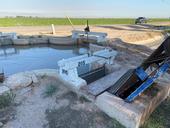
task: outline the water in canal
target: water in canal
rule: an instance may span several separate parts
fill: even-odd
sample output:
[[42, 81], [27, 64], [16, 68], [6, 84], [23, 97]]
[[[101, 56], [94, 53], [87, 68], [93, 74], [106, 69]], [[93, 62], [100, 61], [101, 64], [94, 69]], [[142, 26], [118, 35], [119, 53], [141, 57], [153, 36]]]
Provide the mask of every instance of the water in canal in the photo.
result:
[[[0, 47], [0, 72], [3, 70], [6, 76], [20, 72], [38, 69], [47, 69], [45, 68], [52, 69], [57, 69], [57, 63], [59, 60], [68, 58], [80, 55], [80, 54], [84, 54], [88, 52], [88, 49], [83, 47], [71, 46], [65, 46], [47, 45], [34, 45], [30, 46], [6, 46]], [[88, 69], [84, 69], [82, 70], [86, 70]]]

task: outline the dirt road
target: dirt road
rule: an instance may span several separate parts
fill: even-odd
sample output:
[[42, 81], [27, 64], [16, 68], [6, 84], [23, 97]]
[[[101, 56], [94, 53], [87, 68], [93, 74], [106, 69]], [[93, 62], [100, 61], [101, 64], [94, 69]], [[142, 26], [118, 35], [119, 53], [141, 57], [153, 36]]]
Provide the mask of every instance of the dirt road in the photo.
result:
[[[162, 37], [162, 33], [160, 31], [153, 29], [155, 28], [151, 25], [101, 25], [97, 26], [90, 26], [90, 30], [96, 32], [105, 32], [108, 34], [108, 38], [116, 38], [120, 39], [125, 42], [132, 43], [134, 43], [138, 42], [143, 43], [142, 41], [146, 42], [149, 41], [149, 42], [155, 40], [159, 39]], [[18, 27], [0, 27], [0, 31], [3, 32], [15, 32], [22, 35], [33, 35], [50, 34], [52, 31], [51, 26], [23, 26], [25, 27], [22, 26]], [[73, 29], [71, 26], [55, 26], [56, 31], [56, 35], [54, 36], [70, 36]], [[83, 26], [75, 26], [75, 29], [82, 30], [87, 26], [85, 25]]]

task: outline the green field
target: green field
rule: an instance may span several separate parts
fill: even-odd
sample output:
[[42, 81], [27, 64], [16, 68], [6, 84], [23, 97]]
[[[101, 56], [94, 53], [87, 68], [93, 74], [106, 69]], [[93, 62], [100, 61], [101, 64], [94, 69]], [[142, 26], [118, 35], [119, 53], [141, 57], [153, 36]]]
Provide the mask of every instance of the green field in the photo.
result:
[[[16, 26], [42, 26], [54, 24], [55, 25], [70, 25], [69, 20], [68, 22], [67, 18], [42, 18], [24, 17], [19, 17], [15, 18], [0, 18], [0, 25], [1, 27]], [[109, 24], [107, 25], [116, 24], [134, 24], [134, 20], [136, 19], [124, 18], [89, 18], [89, 24], [92, 25], [104, 25]], [[71, 18], [71, 22], [72, 21], [74, 25], [85, 25], [87, 19], [83, 18]], [[161, 22], [170, 21], [170, 19], [150, 19], [149, 22]]]

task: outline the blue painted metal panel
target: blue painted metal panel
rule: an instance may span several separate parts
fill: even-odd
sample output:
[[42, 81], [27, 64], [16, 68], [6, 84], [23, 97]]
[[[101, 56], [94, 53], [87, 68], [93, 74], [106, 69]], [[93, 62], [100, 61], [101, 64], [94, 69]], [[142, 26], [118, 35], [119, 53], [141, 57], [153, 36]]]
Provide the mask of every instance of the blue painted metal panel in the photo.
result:
[[157, 70], [157, 71], [154, 76], [151, 76], [140, 86], [132, 93], [131, 92], [131, 96], [130, 94], [126, 99], [127, 102], [131, 102], [139, 95], [143, 92], [150, 86], [154, 83], [154, 81], [167, 71], [170, 67], [170, 64], [169, 63], [165, 63], [158, 69]]
[[144, 71], [142, 67], [138, 67], [135, 72], [136, 72], [136, 74], [143, 82], [148, 76], [148, 74]]

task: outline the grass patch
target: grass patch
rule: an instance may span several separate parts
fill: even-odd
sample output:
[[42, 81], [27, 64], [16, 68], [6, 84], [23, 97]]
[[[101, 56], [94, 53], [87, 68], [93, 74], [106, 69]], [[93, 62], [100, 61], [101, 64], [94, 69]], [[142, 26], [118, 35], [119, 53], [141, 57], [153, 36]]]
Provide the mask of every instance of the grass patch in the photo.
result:
[[170, 33], [170, 28], [169, 30], [165, 30], [166, 33]]
[[5, 94], [0, 96], [0, 109], [4, 108], [9, 106], [13, 103], [15, 96], [13, 93], [7, 93]]
[[161, 104], [152, 114], [146, 123], [140, 128], [170, 128], [170, 121], [169, 123], [170, 119], [170, 99], [166, 101]]
[[113, 128], [126, 128], [124, 126], [119, 123], [119, 122], [114, 119], [113, 120], [112, 124], [113, 122]]
[[86, 102], [90, 102], [91, 101], [86, 98], [87, 97], [81, 96], [79, 99], [80, 102], [82, 103]]
[[[30, 17], [19, 17], [11, 18], [13, 17], [9, 17], [7, 18], [0, 18], [0, 25], [1, 27], [16, 26], [45, 26], [53, 24], [56, 25], [70, 25], [69, 20], [68, 22], [67, 18], [48, 18]], [[135, 23], [135, 19], [131, 18], [71, 18], [71, 22], [72, 21], [74, 25], [84, 25], [86, 24], [86, 20], [89, 19], [89, 24], [92, 25], [104, 25], [121, 24], [133, 24]], [[169, 19], [151, 19], [147, 22], [165, 22], [170, 21]]]
[[[67, 18], [49, 18], [31, 17], [8, 17], [4, 18], [0, 18], [0, 27], [18, 26], [45, 26], [53, 24], [56, 25], [70, 25], [70, 24]], [[74, 25], [85, 25], [87, 20], [88, 19], [89, 19], [89, 24], [92, 25], [104, 25], [121, 24], [135, 24], [135, 20], [134, 18], [71, 18], [71, 22], [72, 21]], [[149, 19], [148, 23], [149, 22], [166, 22], [170, 21], [170, 19], [162, 19], [156, 18], [158, 19]]]
[[52, 97], [55, 92], [57, 91], [57, 87], [54, 85], [48, 85], [46, 88], [44, 93], [43, 94], [44, 98], [48, 97]]
[[150, 18], [148, 22], [170, 22], [170, 19], [166, 18], [151, 18], [151, 20]]
[[[70, 25], [70, 24], [67, 18], [39, 18], [21, 17], [17, 17], [15, 18], [0, 18], [0, 26], [4, 27], [13, 26], [42, 26], [54, 24], [55, 25]], [[89, 20], [89, 24], [91, 25], [108, 24], [134, 24], [134, 19], [126, 18], [88, 18]], [[85, 25], [87, 20], [88, 19], [82, 18], [71, 18], [71, 22], [72, 21], [74, 25]]]

